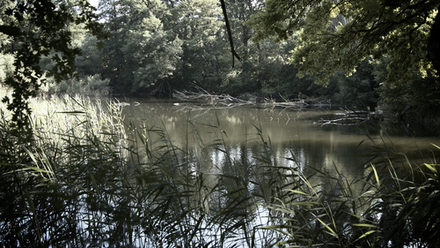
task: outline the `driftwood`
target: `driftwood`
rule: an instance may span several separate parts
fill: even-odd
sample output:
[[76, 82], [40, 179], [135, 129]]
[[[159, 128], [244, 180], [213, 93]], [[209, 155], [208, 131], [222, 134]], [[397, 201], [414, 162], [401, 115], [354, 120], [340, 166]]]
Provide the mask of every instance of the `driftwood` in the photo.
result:
[[219, 95], [211, 94], [201, 88], [202, 92], [179, 91], [175, 91], [172, 96], [182, 102], [189, 102], [203, 104], [203, 105], [224, 106], [241, 105], [252, 104], [252, 101], [247, 101], [227, 95]]
[[[180, 110], [197, 110], [203, 114], [213, 109], [227, 109], [245, 105], [252, 106], [257, 106], [261, 108], [273, 109], [278, 108], [282, 109], [282, 112], [289, 109], [298, 110], [311, 107], [312, 108], [332, 107], [331, 102], [323, 101], [319, 101], [316, 99], [306, 98], [304, 99], [298, 98], [292, 101], [282, 98], [284, 102], [277, 102], [273, 99], [255, 97], [248, 100], [245, 100], [225, 94], [220, 95], [212, 94], [201, 88], [197, 88], [199, 92], [185, 91], [175, 91], [173, 95], [179, 102], [186, 102], [195, 103], [190, 106], [186, 105], [180, 105], [180, 103], [175, 103], [175, 106], [179, 106]], [[366, 122], [370, 120], [380, 118], [381, 113], [377, 113], [368, 111], [348, 111], [336, 113], [334, 119], [322, 119], [314, 123], [322, 126], [329, 125], [338, 125], [343, 126], [358, 125]]]
[[366, 122], [375, 118], [377, 118], [378, 114], [374, 112], [364, 111], [345, 111], [347, 112], [336, 113], [337, 118], [328, 120], [326, 119], [321, 119], [316, 123], [322, 125], [320, 126], [330, 125], [349, 126], [354, 125], [358, 125]]
[[210, 106], [215, 108], [222, 107], [234, 107], [246, 105], [256, 105], [263, 108], [284, 108], [282, 109], [296, 108], [294, 109], [303, 108], [309, 106], [316, 106], [303, 99], [297, 99], [293, 101], [289, 101], [285, 99], [283, 102], [278, 102], [272, 99], [257, 97], [252, 98], [248, 100], [245, 100], [238, 98], [225, 94], [220, 95], [212, 94], [203, 89], [199, 88], [199, 92], [185, 91], [175, 91], [172, 96], [181, 102], [186, 102], [197, 103], [201, 105]]

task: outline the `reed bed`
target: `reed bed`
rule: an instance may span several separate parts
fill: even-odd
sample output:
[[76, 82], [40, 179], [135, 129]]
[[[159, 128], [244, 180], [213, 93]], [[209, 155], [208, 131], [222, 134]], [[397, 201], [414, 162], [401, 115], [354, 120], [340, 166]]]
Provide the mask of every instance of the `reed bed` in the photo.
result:
[[[237, 147], [229, 144], [227, 135], [222, 130], [220, 121], [211, 127], [218, 139], [212, 144], [204, 146], [203, 137], [198, 137], [197, 130], [188, 130], [188, 135], [196, 135], [200, 145], [195, 149], [175, 146], [163, 127], [151, 127], [125, 122], [120, 104], [113, 100], [66, 97], [32, 99], [33, 114], [29, 117], [33, 132], [32, 139], [24, 141], [12, 133], [8, 122], [10, 118], [4, 106], [0, 104], [0, 189], [0, 245], [6, 247], [22, 246], [27, 247], [269, 247], [435, 247], [439, 246], [439, 168], [435, 161], [417, 166], [406, 160], [397, 166], [394, 160], [374, 165], [366, 164], [365, 177], [349, 180], [336, 168], [333, 174], [321, 172], [305, 173], [292, 152], [292, 166], [284, 167], [279, 164], [269, 140], [257, 126], [256, 131], [261, 140], [261, 146], [247, 147], [245, 143]], [[218, 161], [213, 159], [212, 153], [223, 158]]]

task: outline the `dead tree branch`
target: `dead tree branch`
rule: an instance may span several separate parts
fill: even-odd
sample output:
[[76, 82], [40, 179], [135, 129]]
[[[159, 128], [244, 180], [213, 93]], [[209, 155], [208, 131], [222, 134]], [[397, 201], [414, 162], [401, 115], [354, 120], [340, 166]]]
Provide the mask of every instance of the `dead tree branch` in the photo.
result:
[[229, 40], [232, 56], [232, 67], [234, 67], [235, 63], [235, 58], [236, 58], [240, 61], [241, 59], [236, 52], [234, 47], [232, 34], [229, 21], [227, 15], [226, 5], [224, 0], [220, 0], [221, 5], [223, 12], [226, 28]]

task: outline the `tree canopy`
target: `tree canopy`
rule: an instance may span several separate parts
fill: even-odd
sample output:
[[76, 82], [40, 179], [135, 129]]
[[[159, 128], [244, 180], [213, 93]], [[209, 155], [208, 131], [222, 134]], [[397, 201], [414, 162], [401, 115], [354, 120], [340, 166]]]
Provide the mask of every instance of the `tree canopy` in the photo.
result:
[[[27, 99], [36, 94], [38, 89], [44, 82], [44, 76], [53, 76], [58, 80], [64, 79], [74, 71], [74, 56], [80, 53], [80, 49], [72, 45], [72, 33], [71, 28], [73, 24], [82, 24], [96, 33], [99, 29], [93, 7], [86, 0], [18, 0], [12, 1], [0, 0], [0, 18], [1, 54], [10, 54], [14, 55], [13, 72], [6, 76], [4, 82], [13, 89], [12, 100], [7, 97], [2, 100], [8, 104], [8, 109], [15, 113], [12, 120], [19, 126], [23, 126], [26, 119], [25, 115], [30, 111], [27, 104]], [[48, 58], [54, 62], [52, 67], [48, 69], [43, 69], [40, 63], [42, 58]]]
[[343, 72], [350, 75], [361, 61], [387, 58], [387, 72], [386, 81], [390, 83], [398, 83], [416, 73], [421, 77], [438, 76], [440, 71], [440, 52], [439, 48], [440, 18], [438, 14], [439, 0], [341, 0], [337, 1], [329, 0], [267, 0], [264, 11], [254, 16], [251, 22], [257, 30], [256, 39], [263, 39], [273, 35], [282, 40], [292, 36], [295, 41], [295, 47], [292, 52], [292, 61], [298, 66], [300, 75], [308, 74], [314, 76], [317, 82], [321, 84], [327, 84], [332, 76], [337, 72]]
[[[0, 0], [0, 83], [10, 85], [13, 95], [3, 100], [8, 103], [16, 124], [21, 125], [28, 112], [26, 100], [40, 92], [50, 94], [85, 94], [90, 96], [105, 95], [135, 97], [171, 97], [175, 90], [190, 90], [202, 88], [214, 94], [224, 93], [243, 98], [254, 99], [261, 97], [276, 99], [305, 99], [358, 109], [373, 109], [379, 104], [381, 108], [411, 116], [415, 113], [422, 113], [421, 108], [434, 112], [440, 102], [440, 62], [438, 1], [430, 0], [337, 0], [223, 0], [99, 0], [98, 12], [84, 0], [50, 0], [12, 1]], [[231, 53], [237, 58], [232, 68]], [[99, 31], [106, 39], [93, 36]], [[225, 11], [230, 25], [225, 24]], [[425, 95], [431, 98], [427, 103]]]

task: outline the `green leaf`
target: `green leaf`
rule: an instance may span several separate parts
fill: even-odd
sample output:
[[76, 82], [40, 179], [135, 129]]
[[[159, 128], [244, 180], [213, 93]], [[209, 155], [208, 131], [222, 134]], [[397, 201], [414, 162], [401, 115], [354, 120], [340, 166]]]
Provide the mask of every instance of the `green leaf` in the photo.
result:
[[360, 224], [353, 224], [353, 226], [362, 227], [378, 228], [377, 227], [377, 226], [370, 224], [362, 223], [358, 223]]
[[425, 166], [434, 173], [437, 174], [437, 169], [433, 167], [437, 165], [433, 164], [430, 164], [424, 163]]
[[44, 173], [48, 173], [49, 175], [49, 171], [33, 166], [26, 166], [26, 168], [33, 170], [37, 172]]
[[323, 226], [327, 228], [328, 231], [329, 229], [330, 233], [328, 233], [335, 237], [338, 238], [338, 236], [336, 232], [328, 225], [323, 221], [320, 218], [316, 217], [316, 218]]
[[297, 190], [289, 189], [288, 191], [292, 193], [298, 194], [305, 195], [307, 196], [308, 194], [304, 192]]
[[371, 166], [373, 170], [375, 177], [378, 189], [380, 186], [380, 182], [379, 177], [377, 171], [372, 163]]
[[366, 237], [367, 236], [377, 231], [373, 230], [369, 230], [371, 231], [368, 231], [363, 234], [357, 239], [356, 240], [355, 242]]
[[318, 202], [291, 202], [293, 203], [289, 203], [286, 205], [293, 206], [311, 206], [319, 204]]

